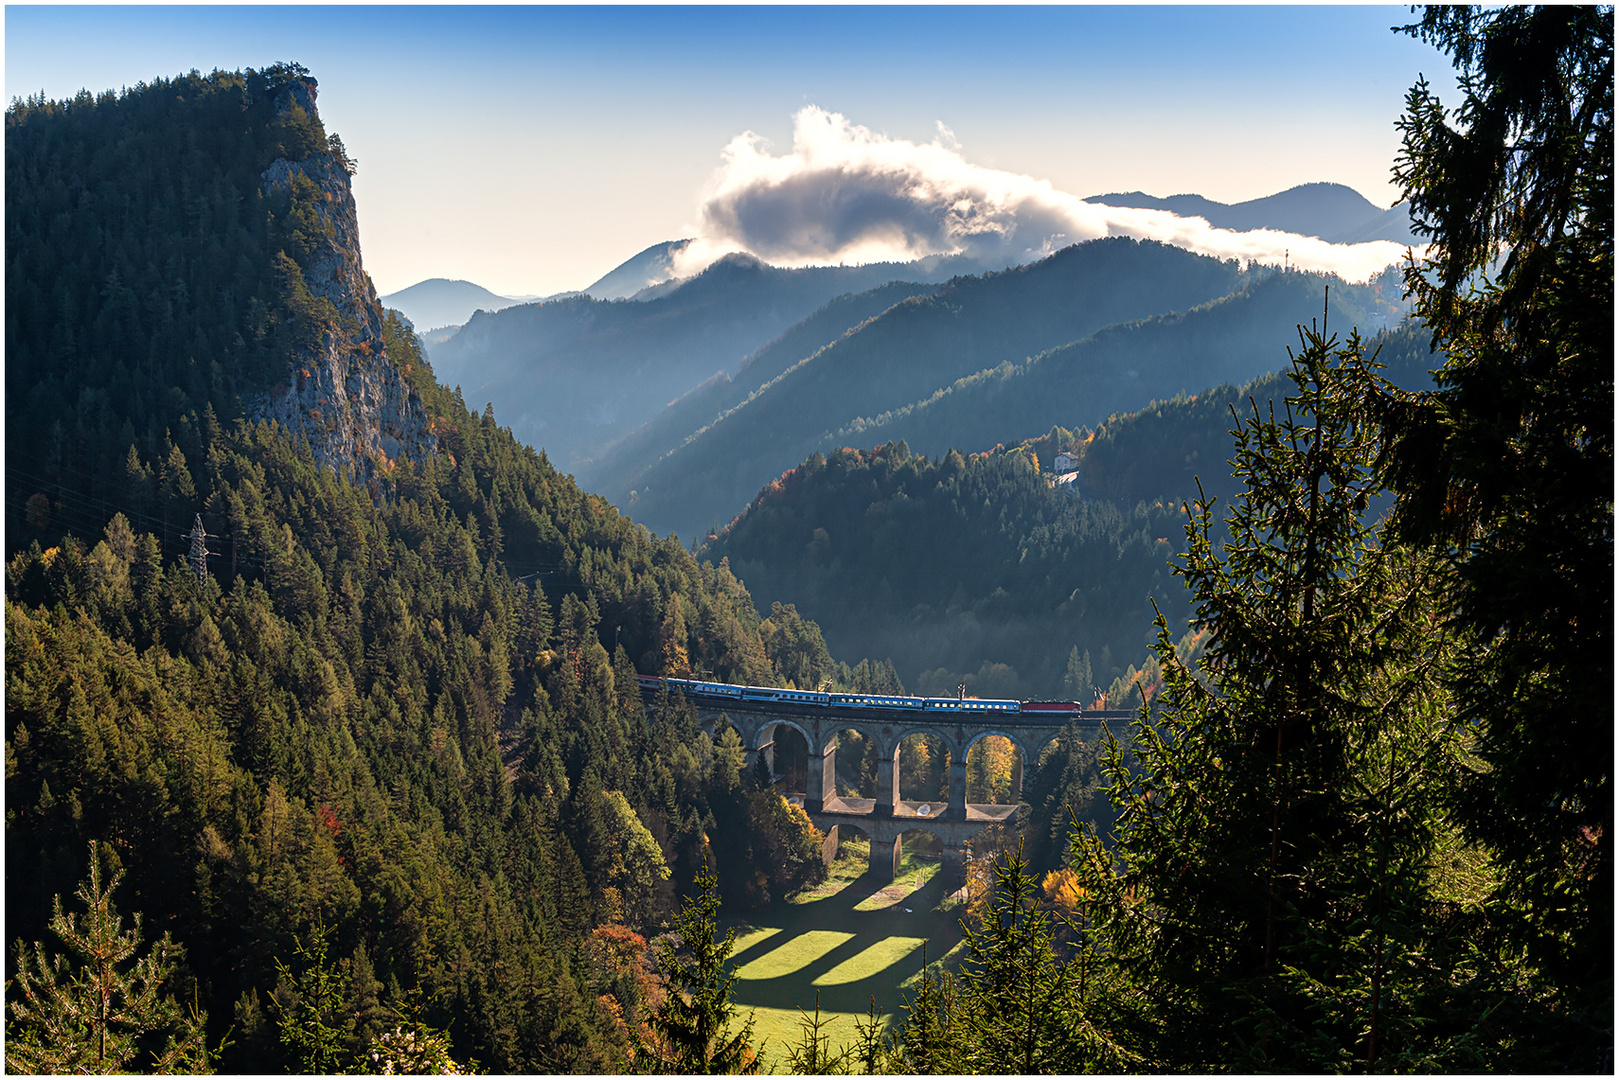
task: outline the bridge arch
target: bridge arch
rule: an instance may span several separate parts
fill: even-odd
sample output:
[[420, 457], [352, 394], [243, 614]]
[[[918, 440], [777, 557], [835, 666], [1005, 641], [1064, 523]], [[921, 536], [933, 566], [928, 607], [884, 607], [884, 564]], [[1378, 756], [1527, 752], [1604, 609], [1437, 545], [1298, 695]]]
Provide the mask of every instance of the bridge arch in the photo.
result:
[[834, 771], [831, 789], [842, 799], [873, 800], [874, 805], [883, 796], [882, 767], [884, 759], [881, 732], [878, 726], [865, 723], [846, 723], [840, 718], [830, 718], [825, 722], [826, 738], [825, 767]]
[[963, 749], [958, 745], [957, 729], [960, 725], [958, 717], [951, 717], [956, 723], [927, 722], [919, 719], [892, 725], [890, 738], [893, 750], [897, 752], [902, 742], [913, 735], [925, 735], [941, 743], [953, 759], [960, 760]]
[[844, 730], [852, 730], [864, 736], [876, 749], [880, 756], [884, 748], [884, 740], [881, 733], [882, 725], [879, 721], [864, 719], [846, 719], [839, 717], [828, 717], [817, 722], [816, 726], [820, 729], [822, 742], [821, 751], [825, 752], [827, 746]]
[[[964, 804], [970, 800], [979, 805], [1009, 805], [1021, 802], [1022, 788], [1035, 764], [1023, 737], [1002, 727], [987, 727], [974, 730], [967, 742], [962, 758], [965, 768], [961, 777], [964, 789], [960, 798]], [[965, 790], [968, 783], [973, 752], [978, 747], [981, 754], [989, 754], [990, 748], [986, 741], [992, 738], [1005, 740], [1011, 751], [1012, 758], [1008, 765], [1008, 788], [1005, 801], [995, 796], [996, 792], [980, 789], [975, 792]]]
[[[939, 873], [948, 876], [952, 865], [962, 861], [945, 830], [932, 825], [925, 819], [906, 819], [903, 829], [896, 832], [892, 845], [892, 850], [883, 852], [883, 869], [892, 868], [885, 876], [892, 880], [899, 875], [907, 852], [916, 860], [939, 863]], [[873, 868], [878, 868], [878, 857], [874, 850], [872, 861]]]
[[969, 735], [963, 748], [963, 760], [973, 746], [988, 736], [997, 736], [1007, 739], [1022, 756], [1026, 767], [1031, 759], [1028, 741], [1024, 736], [1012, 732], [1002, 727], [987, 727], [975, 728]]
[[872, 853], [877, 852], [877, 843], [870, 823], [862, 821], [841, 821], [826, 828], [822, 851], [823, 863], [830, 868], [840, 854], [844, 846], [850, 842], [858, 839], [866, 841], [869, 847], [868, 860], [868, 872], [871, 865]]
[[919, 726], [910, 726], [898, 733], [894, 740], [893, 757], [895, 772], [895, 796], [897, 800], [924, 801], [941, 807], [947, 803], [950, 778], [950, 764], [960, 760], [946, 732]]
[[[805, 783], [810, 748], [814, 743], [810, 727], [792, 718], [765, 717], [754, 719], [748, 738], [750, 759], [763, 755], [770, 767], [772, 778], [779, 782], [785, 781], [788, 790], [799, 791]], [[797, 738], [783, 740], [783, 729]]]

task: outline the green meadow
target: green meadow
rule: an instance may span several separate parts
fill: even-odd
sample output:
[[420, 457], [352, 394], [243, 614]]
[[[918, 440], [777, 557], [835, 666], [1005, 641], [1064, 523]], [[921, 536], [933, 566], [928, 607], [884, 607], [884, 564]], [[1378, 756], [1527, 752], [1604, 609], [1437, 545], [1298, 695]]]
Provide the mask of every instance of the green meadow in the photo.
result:
[[895, 882], [880, 882], [866, 873], [869, 846], [858, 840], [845, 843], [825, 882], [777, 904], [751, 921], [731, 923], [738, 932], [732, 956], [735, 1002], [742, 1018], [752, 1011], [755, 1020], [754, 1043], [761, 1046], [765, 1068], [783, 1072], [787, 1047], [799, 1041], [801, 1012], [814, 1014], [817, 1000], [834, 1048], [854, 1044], [856, 1019], [866, 1017], [874, 998], [879, 1012], [893, 1023], [920, 973], [925, 952], [929, 964], [954, 961], [960, 939], [959, 904], [944, 901], [936, 861], [906, 850]]

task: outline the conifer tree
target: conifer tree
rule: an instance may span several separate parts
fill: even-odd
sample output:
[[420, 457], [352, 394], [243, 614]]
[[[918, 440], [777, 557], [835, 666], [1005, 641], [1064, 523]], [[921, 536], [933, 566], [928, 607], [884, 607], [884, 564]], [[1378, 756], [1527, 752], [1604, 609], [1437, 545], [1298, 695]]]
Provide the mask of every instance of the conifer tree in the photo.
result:
[[1401, 535], [1450, 559], [1457, 568], [1444, 593], [1455, 626], [1471, 639], [1450, 673], [1461, 717], [1478, 730], [1480, 755], [1489, 767], [1470, 777], [1459, 803], [1471, 836], [1490, 845], [1506, 875], [1496, 899], [1508, 908], [1533, 961], [1569, 1003], [1590, 1011], [1597, 1043], [1611, 1047], [1613, 948], [1613, 243], [1613, 7], [1579, 6], [1428, 7], [1417, 25], [1403, 28], [1452, 56], [1461, 74], [1462, 105], [1448, 111], [1422, 80], [1409, 92], [1395, 174], [1411, 204], [1415, 231], [1430, 241], [1426, 256], [1406, 270], [1417, 312], [1442, 356], [1436, 391], [1403, 394], [1361, 387], [1360, 398], [1384, 441], [1381, 465], [1394, 492]]
[[1088, 649], [1082, 654], [1077, 645], [1072, 648], [1067, 664], [1065, 676], [1065, 689], [1082, 703], [1088, 703], [1094, 696], [1090, 655]]
[[[85, 908], [82, 921], [78, 912], [64, 913], [59, 896], [54, 898], [50, 927], [77, 959], [48, 955], [37, 941], [31, 951], [18, 942], [16, 993], [7, 1004], [5, 1059], [7, 1072], [38, 1073], [76, 1072], [121, 1073], [143, 1066], [155, 1072], [210, 1072], [221, 1046], [209, 1049], [204, 1030], [206, 1017], [194, 1008], [186, 1013], [163, 989], [179, 963], [181, 951], [167, 933], [141, 956], [141, 915], [135, 914], [133, 928], [126, 933], [111, 898], [124, 873], [117, 869], [103, 888], [101, 858], [91, 842], [89, 876], [74, 893]], [[162, 1049], [148, 1061], [140, 1043], [156, 1033], [166, 1033]]]
[[798, 1042], [788, 1047], [786, 1053], [786, 1063], [790, 1072], [796, 1075], [842, 1075], [848, 1073], [848, 1066], [854, 1050], [847, 1047], [832, 1050], [831, 1037], [825, 1030], [831, 1023], [831, 1019], [822, 1019], [820, 1008], [820, 993], [817, 988], [813, 1016], [800, 1009], [800, 1033]]
[[1377, 489], [1364, 427], [1332, 405], [1346, 378], [1376, 378], [1355, 334], [1341, 346], [1321, 328], [1301, 331], [1303, 346], [1289, 373], [1296, 394], [1238, 421], [1236, 467], [1246, 487], [1225, 517], [1230, 540], [1215, 551], [1213, 506], [1205, 498], [1188, 510], [1188, 550], [1177, 569], [1194, 593], [1194, 626], [1210, 633], [1196, 672], [1179, 657], [1161, 616], [1156, 649], [1164, 690], [1134, 726], [1132, 771], [1114, 740], [1106, 769], [1120, 815], [1111, 849], [1090, 829], [1075, 838], [1072, 858], [1098, 954], [1130, 987], [1127, 1041], [1156, 1068], [1291, 1070], [1475, 1065], [1469, 1016], [1423, 1025], [1424, 1010], [1477, 970], [1452, 920], [1438, 919], [1428, 877], [1443, 827], [1440, 807], [1459, 766], [1457, 732], [1442, 719], [1438, 677], [1446, 647], [1434, 630], [1434, 567], [1381, 544], [1367, 510]]
[[952, 1074], [964, 1071], [962, 1061], [962, 1029], [959, 1022], [955, 979], [949, 970], [930, 971], [924, 942], [921, 977], [915, 995], [904, 1004], [907, 1019], [897, 1034], [889, 1062], [899, 1071], [923, 1074]]
[[978, 925], [966, 927], [966, 952], [958, 982], [964, 1022], [973, 1034], [964, 1043], [963, 1067], [970, 1072], [1014, 1072], [1020, 1074], [1077, 1071], [1075, 1062], [1067, 1058], [1068, 1037], [1075, 1023], [1070, 1011], [1068, 968], [1055, 955], [1050, 913], [1036, 905], [1036, 885], [1020, 846], [995, 863], [995, 890]]
[[293, 1055], [302, 1073], [331, 1074], [345, 1071], [351, 1057], [342, 1028], [342, 979], [327, 963], [327, 931], [322, 925], [313, 928], [311, 946], [299, 939], [294, 947], [304, 966], [296, 975], [278, 958], [276, 968], [282, 980], [274, 1000], [282, 1045]]
[[695, 882], [700, 892], [686, 901], [675, 921], [683, 952], [664, 944], [659, 959], [669, 983], [668, 995], [648, 1020], [657, 1044], [653, 1049], [660, 1071], [708, 1074], [751, 1074], [760, 1071], [755, 1048], [750, 1045], [754, 1022], [751, 1016], [733, 1033], [730, 1023], [735, 1010], [731, 997], [735, 975], [725, 969], [735, 941], [734, 929], [719, 937], [717, 927], [718, 899], [717, 882], [705, 859]]

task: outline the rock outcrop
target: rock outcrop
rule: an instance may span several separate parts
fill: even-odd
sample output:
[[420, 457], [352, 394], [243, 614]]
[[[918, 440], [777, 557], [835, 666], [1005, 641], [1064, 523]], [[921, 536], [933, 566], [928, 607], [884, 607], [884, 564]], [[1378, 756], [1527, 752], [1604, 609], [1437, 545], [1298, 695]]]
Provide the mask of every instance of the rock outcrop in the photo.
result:
[[[266, 192], [281, 191], [296, 194], [303, 180], [314, 186], [312, 194], [305, 188], [303, 203], [311, 206], [321, 228], [307, 254], [297, 262], [310, 297], [329, 302], [336, 317], [328, 319], [317, 346], [298, 354], [286, 388], [271, 391], [249, 405], [250, 419], [275, 421], [295, 436], [307, 438], [317, 461], [362, 482], [403, 456], [417, 462], [435, 452], [437, 441], [422, 403], [384, 347], [382, 307], [361, 262], [357, 216], [348, 170], [336, 154], [322, 150], [296, 162], [278, 158], [262, 175]], [[298, 107], [315, 116], [316, 81], [302, 77], [282, 88], [276, 102], [278, 116]]]

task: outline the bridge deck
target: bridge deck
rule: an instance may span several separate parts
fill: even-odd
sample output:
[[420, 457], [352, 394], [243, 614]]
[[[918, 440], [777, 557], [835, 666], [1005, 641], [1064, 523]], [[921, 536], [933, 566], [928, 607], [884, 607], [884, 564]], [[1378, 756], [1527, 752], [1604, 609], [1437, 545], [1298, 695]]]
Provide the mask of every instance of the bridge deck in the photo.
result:
[[[1124, 724], [1136, 719], [1136, 710], [1082, 710], [1077, 713], [1027, 712], [964, 712], [918, 709], [905, 709], [730, 698], [725, 696], [678, 691], [700, 707], [719, 711], [745, 712], [756, 715], [774, 715], [792, 719], [813, 718], [837, 721], [910, 725], [971, 726], [1015, 725], [1022, 727], [1060, 729], [1072, 720], [1087, 725], [1103, 723]], [[657, 702], [658, 692], [642, 686], [641, 695], [648, 705]]]

